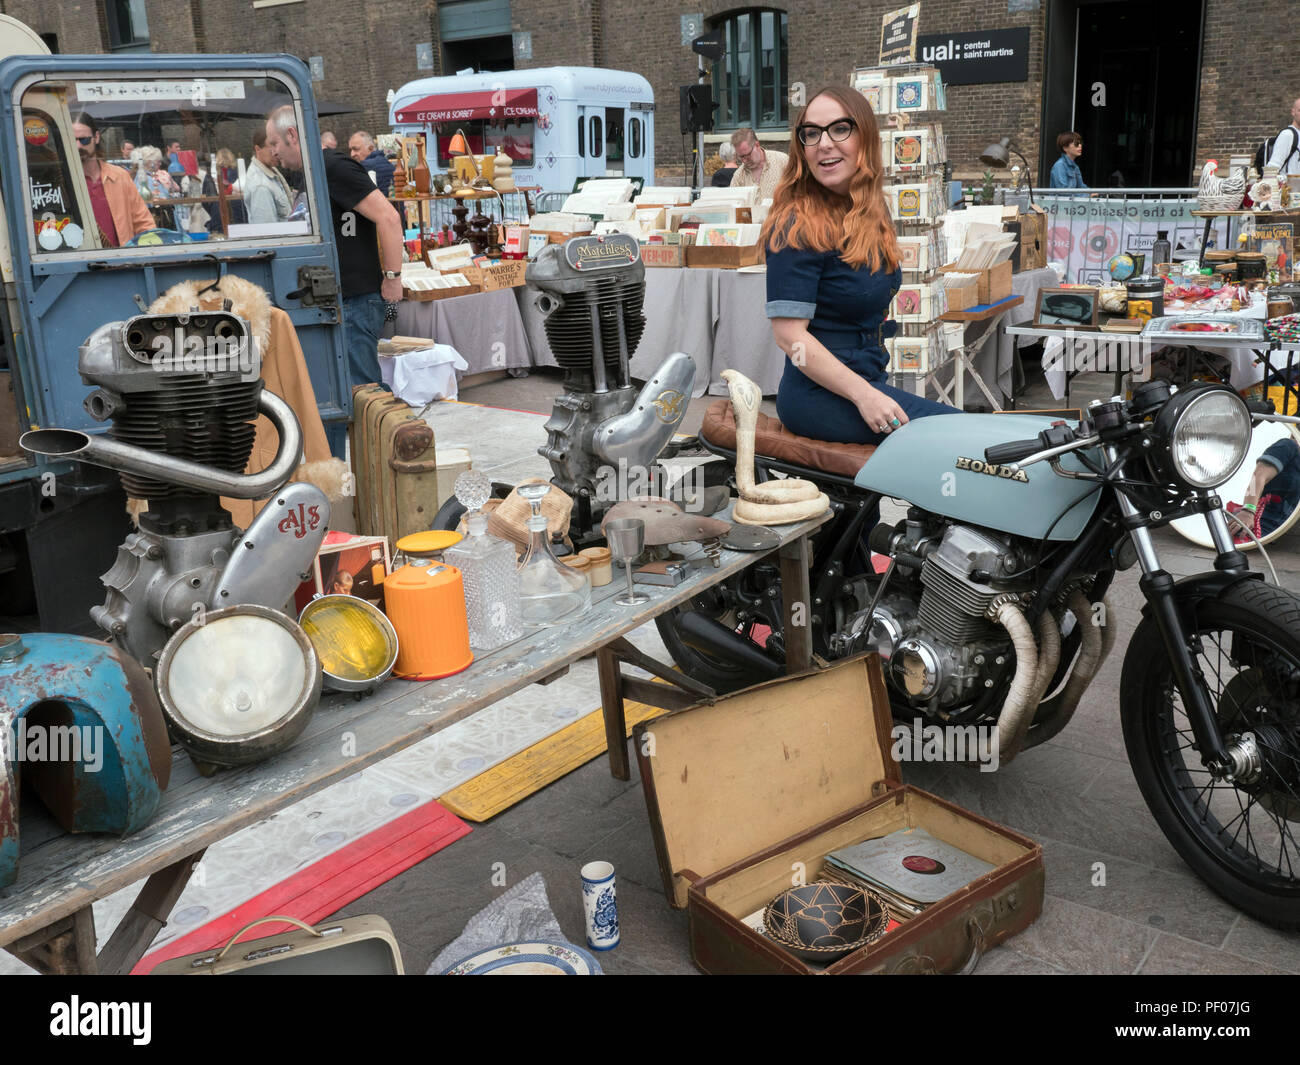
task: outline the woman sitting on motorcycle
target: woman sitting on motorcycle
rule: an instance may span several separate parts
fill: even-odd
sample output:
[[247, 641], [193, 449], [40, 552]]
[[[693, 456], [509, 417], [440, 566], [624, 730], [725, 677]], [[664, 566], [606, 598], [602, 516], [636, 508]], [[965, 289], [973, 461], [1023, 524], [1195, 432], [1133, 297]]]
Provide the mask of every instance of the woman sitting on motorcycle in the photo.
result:
[[803, 108], [794, 124], [789, 163], [778, 185], [763, 231], [767, 269], [767, 312], [777, 344], [789, 357], [779, 388], [776, 413], [784, 426], [796, 434], [827, 441], [877, 444], [912, 418], [957, 413], [956, 409], [897, 389], [887, 383], [889, 357], [882, 343], [895, 327], [884, 319], [901, 282], [894, 228], [882, 189], [883, 170], [878, 125], [870, 107], [860, 93], [834, 86], [822, 90]]

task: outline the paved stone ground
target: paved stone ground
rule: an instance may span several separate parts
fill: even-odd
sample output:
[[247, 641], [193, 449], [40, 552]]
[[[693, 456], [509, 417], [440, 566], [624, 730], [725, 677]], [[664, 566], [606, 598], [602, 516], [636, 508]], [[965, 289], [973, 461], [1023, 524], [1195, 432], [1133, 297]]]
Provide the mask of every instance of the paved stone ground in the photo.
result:
[[[1044, 845], [1047, 896], [1042, 916], [1033, 926], [983, 959], [979, 973], [1092, 973], [1191, 974], [1300, 973], [1300, 935], [1281, 934], [1245, 917], [1203, 885], [1166, 841], [1146, 808], [1127, 763], [1118, 716], [1118, 685], [1123, 654], [1142, 604], [1135, 569], [1119, 576], [1110, 595], [1121, 625], [1115, 651], [1083, 699], [1072, 723], [1058, 736], [993, 774], [936, 765], [904, 765], [907, 781], [1030, 836]], [[623, 943], [600, 959], [609, 973], [693, 973], [686, 916], [668, 906], [657, 866], [640, 783], [614, 781], [602, 756], [473, 831], [469, 836], [353, 903], [343, 913], [380, 913], [390, 921], [400, 942], [408, 973], [422, 973], [439, 951], [460, 933], [466, 920], [500, 893], [491, 883], [495, 864], [503, 862], [509, 885], [536, 871], [544, 874], [553, 908], [568, 938], [582, 944], [583, 928], [578, 869], [588, 860], [610, 860], [616, 869]], [[462, 396], [466, 401], [548, 412], [559, 382], [550, 376], [483, 384]], [[1168, 530], [1157, 537], [1161, 558], [1170, 572], [1181, 575], [1207, 569], [1209, 555]], [[1300, 591], [1300, 535], [1290, 534], [1270, 552], [1284, 587]], [[1099, 374], [1076, 381], [1074, 403], [1105, 393], [1109, 383]], [[1023, 407], [1051, 406], [1050, 395], [1032, 369]], [[694, 400], [684, 430], [694, 431], [710, 399]], [[1106, 887], [1093, 887], [1093, 867], [1105, 862]]]

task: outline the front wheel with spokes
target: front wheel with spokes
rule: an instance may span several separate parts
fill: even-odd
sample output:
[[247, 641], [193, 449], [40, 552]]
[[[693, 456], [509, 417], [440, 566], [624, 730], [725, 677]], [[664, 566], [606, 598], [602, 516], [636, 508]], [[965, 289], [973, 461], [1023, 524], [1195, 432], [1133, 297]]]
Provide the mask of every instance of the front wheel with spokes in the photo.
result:
[[1209, 886], [1248, 915], [1281, 929], [1300, 930], [1300, 596], [1260, 582], [1245, 581], [1183, 612], [1194, 624], [1189, 640], [1226, 742], [1247, 753], [1250, 768], [1232, 780], [1218, 779], [1202, 763], [1184, 701], [1174, 682], [1172, 668], [1156, 623], [1148, 617], [1137, 627], [1126, 654], [1121, 683], [1121, 713], [1125, 742], [1132, 768], [1147, 805], [1179, 854]]

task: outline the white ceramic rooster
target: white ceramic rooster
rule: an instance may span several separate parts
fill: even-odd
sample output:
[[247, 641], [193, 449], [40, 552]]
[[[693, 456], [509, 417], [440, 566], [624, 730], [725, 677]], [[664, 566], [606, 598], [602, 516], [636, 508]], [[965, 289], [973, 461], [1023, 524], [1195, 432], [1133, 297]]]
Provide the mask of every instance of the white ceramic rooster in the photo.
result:
[[1217, 173], [1217, 162], [1211, 158], [1204, 166], [1198, 189], [1198, 207], [1203, 210], [1227, 211], [1239, 208], [1243, 200], [1245, 191], [1245, 180], [1239, 176], [1219, 177]]

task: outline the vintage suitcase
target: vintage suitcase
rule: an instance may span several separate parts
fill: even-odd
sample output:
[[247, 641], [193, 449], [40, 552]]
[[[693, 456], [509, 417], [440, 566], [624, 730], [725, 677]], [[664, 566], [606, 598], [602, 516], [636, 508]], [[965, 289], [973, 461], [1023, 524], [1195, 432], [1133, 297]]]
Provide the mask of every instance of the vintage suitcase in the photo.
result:
[[358, 530], [368, 525], [369, 521], [373, 475], [370, 469], [369, 460], [373, 449], [369, 443], [374, 430], [367, 428], [377, 414], [381, 404], [390, 403], [394, 398], [391, 392], [380, 385], [368, 384], [353, 387], [353, 411], [349, 429], [350, 458], [354, 475], [354, 513]]
[[[636, 726], [635, 742], [658, 859], [670, 904], [689, 911], [692, 956], [701, 971], [719, 974], [842, 974], [970, 971], [982, 953], [1029, 925], [1040, 914], [1045, 890], [1041, 847], [1033, 841], [901, 781], [899, 766], [891, 757], [891, 719], [878, 657], [873, 651], [822, 670], [770, 682], [708, 704], [673, 712]], [[860, 949], [822, 969], [793, 955], [743, 922], [787, 888], [818, 879], [828, 852], [909, 827], [917, 827], [997, 867]]]
[[[224, 947], [168, 960], [150, 971], [154, 975], [404, 975], [400, 951], [390, 926], [381, 916], [361, 915], [322, 922], [314, 928], [293, 917], [270, 916], [251, 922], [233, 936]], [[265, 923], [287, 923], [297, 927], [275, 935], [238, 943], [246, 931]]]
[[[379, 386], [362, 386], [354, 391], [354, 412], [352, 426], [352, 460], [357, 482], [357, 531], [363, 535], [386, 536], [392, 545], [405, 534], [429, 529], [442, 501], [452, 492], [450, 482], [441, 494], [433, 429], [407, 404]], [[468, 467], [468, 457], [449, 454], [449, 460], [466, 459], [457, 466], [456, 473]], [[447, 480], [454, 483], [454, 473], [448, 470]]]

